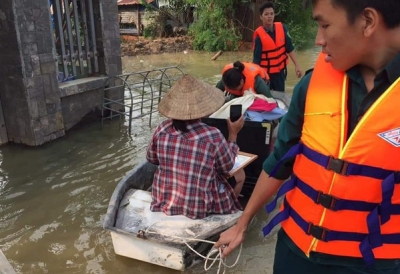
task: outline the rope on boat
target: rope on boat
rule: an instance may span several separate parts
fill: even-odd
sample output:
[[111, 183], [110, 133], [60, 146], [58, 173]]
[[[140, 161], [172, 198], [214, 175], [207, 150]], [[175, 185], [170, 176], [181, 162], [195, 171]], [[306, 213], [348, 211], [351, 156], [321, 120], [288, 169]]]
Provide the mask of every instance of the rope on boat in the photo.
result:
[[[216, 274], [220, 274], [221, 266], [223, 271], [221, 274], [225, 274], [226, 268], [231, 268], [235, 267], [238, 263], [241, 255], [242, 247], [242, 243], [240, 246], [239, 252], [235, 261], [231, 266], [226, 263], [226, 258], [222, 258], [222, 254], [224, 245], [217, 249], [213, 248], [208, 252], [207, 256], [204, 256], [192, 248], [189, 244], [189, 242], [200, 242], [209, 243], [214, 245], [216, 242], [201, 239], [193, 238], [180, 237], [171, 235], [163, 235], [163, 236], [172, 238], [182, 240], [185, 245], [192, 251], [197, 255], [205, 260], [204, 267], [205, 271], [210, 270], [213, 265], [219, 260], [217, 272]], [[146, 230], [145, 232], [141, 230], [140, 233], [144, 236], [145, 233], [159, 235], [161, 234], [157, 232], [153, 232]], [[208, 261], [211, 261], [211, 263], [208, 267]], [[214, 255], [216, 257], [210, 257]]]

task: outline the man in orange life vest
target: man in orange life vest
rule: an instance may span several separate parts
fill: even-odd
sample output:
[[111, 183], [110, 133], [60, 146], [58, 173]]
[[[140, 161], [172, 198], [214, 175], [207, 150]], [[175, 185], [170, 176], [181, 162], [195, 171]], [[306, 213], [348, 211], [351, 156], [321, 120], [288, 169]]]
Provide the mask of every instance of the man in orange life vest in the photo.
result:
[[264, 68], [270, 77], [270, 86], [271, 90], [285, 92], [285, 83], [287, 72], [286, 67], [289, 61], [288, 56], [291, 58], [295, 66], [295, 72], [297, 77], [300, 78], [303, 73], [298, 63], [294, 48], [286, 26], [279, 22], [274, 22], [274, 6], [271, 2], [267, 2], [260, 6], [260, 18], [264, 24], [256, 29], [253, 36], [253, 63], [257, 64]]
[[[252, 195], [242, 215], [235, 226], [223, 233], [214, 247], [224, 246], [222, 255], [226, 256], [242, 242], [250, 221], [262, 206], [278, 191], [277, 196], [285, 196], [280, 211], [263, 230], [267, 235], [278, 222], [283, 226], [279, 231], [275, 251], [274, 274], [353, 273], [375, 273], [400, 274], [400, 119], [398, 109], [400, 98], [400, 29], [400, 0], [312, 0], [313, 17], [319, 25], [315, 43], [323, 48], [313, 70], [306, 74], [296, 86], [288, 112], [281, 121], [281, 128], [272, 153], [266, 160]], [[267, 206], [267, 211], [273, 210], [276, 204], [276, 200]], [[283, 183], [291, 175], [291, 180]]]

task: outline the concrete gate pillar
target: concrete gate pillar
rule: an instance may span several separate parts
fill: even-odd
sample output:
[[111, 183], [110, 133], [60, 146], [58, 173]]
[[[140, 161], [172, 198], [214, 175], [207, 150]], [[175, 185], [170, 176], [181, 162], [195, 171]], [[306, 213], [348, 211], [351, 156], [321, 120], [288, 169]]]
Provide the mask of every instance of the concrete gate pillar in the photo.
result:
[[[49, 0], [0, 0], [0, 144], [8, 142], [20, 143], [32, 146], [37, 146], [65, 135], [65, 131], [76, 124], [91, 112], [101, 111], [103, 80], [107, 76], [120, 74], [122, 72], [117, 0], [92, 0], [99, 69], [99, 73], [90, 77], [66, 82], [59, 85], [57, 77], [57, 68], [53, 28], [50, 18], [50, 9]], [[123, 98], [124, 92], [122, 88], [105, 96], [115, 100]]]
[[60, 92], [58, 86], [55, 57], [53, 53], [53, 35], [51, 27], [48, 0], [0, 0], [0, 95], [8, 141], [16, 143], [22, 143], [27, 145], [36, 146], [65, 135], [63, 119], [61, 109]]

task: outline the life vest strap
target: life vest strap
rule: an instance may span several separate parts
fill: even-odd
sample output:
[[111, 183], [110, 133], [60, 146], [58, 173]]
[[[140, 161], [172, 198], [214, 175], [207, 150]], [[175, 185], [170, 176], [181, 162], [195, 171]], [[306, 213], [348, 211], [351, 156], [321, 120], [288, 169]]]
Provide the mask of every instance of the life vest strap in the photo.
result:
[[297, 183], [297, 177], [293, 175], [290, 180], [284, 183], [279, 189], [277, 193], [275, 198], [269, 203], [266, 205], [266, 209], [267, 213], [270, 213], [276, 208], [278, 200], [281, 197], [291, 190], [295, 188]]
[[[325, 208], [333, 211], [344, 210], [348, 210], [370, 212], [378, 206], [378, 213], [384, 216], [383, 220], [386, 222], [388, 220], [386, 215], [400, 215], [400, 204], [385, 204], [383, 211], [381, 205], [382, 204], [369, 202], [337, 198], [331, 195], [316, 190], [294, 175], [292, 175], [291, 179], [283, 184], [276, 196], [271, 202], [267, 204], [266, 209], [268, 213], [272, 212], [276, 207], [278, 199], [296, 187], [317, 204], [319, 204]], [[391, 186], [390, 177], [386, 181], [382, 182], [382, 188], [385, 189], [389, 188], [389, 191], [382, 191], [387, 194], [382, 198], [386, 201], [389, 200], [386, 196], [390, 196], [392, 187]], [[393, 182], [393, 184], [398, 182]]]
[[303, 146], [302, 142], [291, 147], [289, 151], [281, 158], [275, 166], [274, 168], [269, 175], [271, 177], [273, 177], [277, 172], [280, 166], [281, 166], [283, 162], [293, 158], [293, 159], [302, 152], [304, 145]]
[[308, 147], [302, 143], [299, 143], [291, 148], [282, 158], [277, 164], [269, 176], [273, 177], [276, 173], [278, 169], [283, 162], [300, 154], [302, 154], [310, 160], [326, 169], [345, 176], [356, 175], [360, 176], [364, 176], [377, 179], [384, 179], [397, 171], [384, 169], [376, 167], [365, 165], [347, 162], [341, 159], [335, 158], [328, 156], [322, 154]]
[[[266, 63], [261, 63], [259, 66], [266, 69], [271, 70], [269, 69], [278, 68], [282, 67], [282, 69], [286, 68], [287, 66], [287, 57], [283, 59], [278, 63], [272, 65], [270, 61], [274, 59], [278, 59], [279, 58], [275, 58], [265, 59], [261, 58], [262, 61]], [[268, 70], [268, 74], [270, 74], [270, 73]]]
[[400, 244], [400, 233], [388, 234], [381, 234], [380, 227], [374, 227], [374, 225], [370, 225], [377, 219], [379, 219], [378, 214], [378, 208], [376, 207], [367, 218], [369, 229], [369, 233], [350, 232], [336, 231], [327, 229], [321, 226], [317, 226], [303, 219], [290, 205], [286, 198], [284, 200], [284, 209], [275, 216], [263, 229], [264, 236], [268, 235], [277, 224], [291, 217], [298, 226], [308, 235], [310, 235], [319, 240], [324, 242], [335, 241], [350, 241], [361, 242], [359, 247], [363, 258], [367, 265], [373, 264], [375, 259], [372, 250], [373, 249], [384, 244]]
[[341, 159], [330, 157], [332, 156], [327, 156], [320, 153], [307, 147], [306, 145], [302, 144], [303, 148], [302, 150], [302, 154], [315, 163], [320, 165], [326, 169], [334, 171], [334, 172], [345, 176], [356, 175], [360, 176], [364, 176], [377, 179], [383, 179], [387, 178], [391, 174], [396, 171], [379, 168], [371, 166], [353, 163], [347, 162]]
[[329, 157], [328, 163], [326, 169], [329, 170], [334, 171], [335, 173], [347, 176], [347, 171], [349, 164], [349, 163], [341, 159], [336, 158], [332, 157]]
[[[283, 55], [283, 54], [279, 56], [272, 57], [268, 57], [267, 54], [263, 53], [262, 57], [261, 58], [262, 61], [266, 61], [268, 64], [268, 66], [275, 67], [280, 65], [285, 62], [286, 62], [287, 56], [288, 55]], [[282, 57], [282, 60], [278, 63], [274, 65], [269, 64], [272, 60], [281, 59]]]
[[[276, 52], [280, 50], [285, 47], [285, 44], [284, 44], [280, 46], [275, 48], [276, 49], [268, 50], [263, 50], [262, 53], [266, 54]], [[284, 54], [279, 54], [282, 55]]]
[[[291, 148], [282, 158], [277, 164], [269, 176], [274, 176], [282, 163], [287, 160], [295, 157], [300, 154], [302, 154], [310, 160], [323, 167], [334, 171], [345, 176], [356, 175], [360, 175], [383, 180], [381, 185], [382, 197], [381, 208], [380, 212], [382, 216], [382, 223], [387, 222], [390, 218], [390, 214], [394, 214], [392, 210], [391, 198], [394, 192], [394, 186], [400, 182], [400, 174], [397, 172], [380, 168], [364, 165], [346, 162], [340, 159], [336, 159], [322, 154], [309, 148], [301, 142]], [[297, 185], [308, 196], [315, 201], [322, 201], [323, 198], [332, 199], [322, 195], [310, 187], [305, 183], [296, 177], [292, 177], [292, 179], [278, 191], [277, 198], [285, 194]], [[343, 209], [369, 211], [373, 209], [376, 205], [372, 203], [358, 201], [342, 200], [343, 201], [334, 200], [336, 210]], [[276, 205], [276, 199], [271, 204], [267, 206], [267, 211], [271, 212]]]

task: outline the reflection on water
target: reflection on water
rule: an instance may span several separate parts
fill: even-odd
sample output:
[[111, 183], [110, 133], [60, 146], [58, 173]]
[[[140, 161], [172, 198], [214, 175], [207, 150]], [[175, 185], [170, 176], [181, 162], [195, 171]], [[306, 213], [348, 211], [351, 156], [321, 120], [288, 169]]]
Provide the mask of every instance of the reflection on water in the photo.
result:
[[[146, 118], [134, 120], [132, 135], [127, 134], [126, 121], [121, 130], [117, 122], [107, 122], [102, 130], [99, 123], [68, 133], [66, 137], [38, 148], [10, 145], [0, 148], [0, 247], [18, 273], [180, 273], [174, 271], [115, 255], [109, 233], [102, 229], [102, 221], [115, 186], [124, 175], [143, 159], [146, 147], [153, 129], [161, 119], [157, 115], [150, 129]], [[238, 60], [245, 61], [251, 60], [251, 52], [225, 53], [215, 61], [210, 60], [213, 54], [188, 52], [190, 53], [165, 54], [149, 56], [123, 57], [124, 72], [129, 72], [173, 65], [179, 66], [185, 73], [189, 73], [214, 85], [221, 78], [221, 70], [226, 63]], [[228, 273], [271, 273], [271, 263], [273, 259], [274, 236], [263, 239], [261, 229], [267, 221], [267, 214], [260, 212], [250, 230], [243, 248], [241, 259], [238, 266]], [[311, 68], [318, 52], [315, 49], [297, 54], [304, 70]], [[287, 85], [289, 92], [298, 80], [294, 76], [294, 67], [290, 64]], [[185, 273], [205, 273], [200, 263]]]

